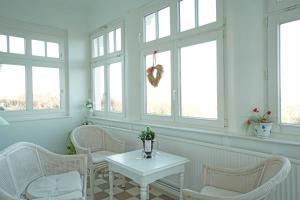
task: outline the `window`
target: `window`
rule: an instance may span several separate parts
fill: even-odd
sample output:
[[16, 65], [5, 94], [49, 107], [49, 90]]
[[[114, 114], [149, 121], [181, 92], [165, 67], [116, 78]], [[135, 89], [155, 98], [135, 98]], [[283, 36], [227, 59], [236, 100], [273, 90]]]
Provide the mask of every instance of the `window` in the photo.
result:
[[159, 38], [161, 38], [169, 36], [170, 34], [171, 29], [170, 28], [170, 7], [166, 7], [166, 8], [161, 9], [156, 12], [150, 14], [144, 17], [145, 40], [145, 42], [147, 42], [155, 40]]
[[[66, 113], [65, 81], [65, 64], [63, 54], [64, 44], [67, 35], [65, 31], [54, 29], [52, 31], [56, 35], [40, 34], [43, 32], [43, 27], [31, 24], [32, 31], [28, 33], [22, 30], [18, 36], [15, 36], [8, 31], [0, 35], [0, 112], [7, 118], [13, 120], [16, 118], [21, 119], [31, 117], [35, 118], [53, 116], [64, 116]], [[19, 31], [16, 26], [14, 33]], [[2, 30], [5, 30], [5, 25], [3, 25]], [[36, 33], [32, 33], [36, 30]]]
[[211, 23], [216, 22], [217, 18], [217, 5], [216, 0], [180, 0], [179, 5], [180, 10], [179, 8], [180, 30], [181, 32], [195, 28], [197, 26], [202, 26]]
[[[168, 5], [165, 3], [154, 3], [146, 8], [142, 13], [143, 21], [143, 29], [144, 41], [141, 50], [143, 53], [143, 69], [144, 85], [142, 93], [144, 95], [143, 100], [143, 113], [142, 117], [147, 120], [165, 121], [212, 126], [224, 126], [224, 116], [223, 65], [223, 36], [222, 13], [222, 1], [210, 0], [181, 0], [179, 1], [169, 1]], [[162, 65], [164, 71], [160, 80], [157, 86], [153, 86], [147, 78], [149, 70], [155, 78], [158, 69], [150, 68], [157, 64]], [[166, 37], [163, 41], [159, 39]], [[156, 52], [155, 57], [153, 52]], [[193, 31], [186, 31], [193, 29]]]
[[101, 115], [122, 116], [124, 108], [124, 100], [123, 96], [124, 92], [124, 76], [123, 71], [124, 73], [123, 48], [124, 50], [123, 42], [122, 23], [113, 23], [113, 24], [106, 26], [105, 30], [99, 31], [101, 32], [96, 32], [91, 35], [92, 53], [92, 58], [93, 96], [94, 105], [95, 111], [95, 115]]
[[300, 124], [300, 96], [298, 91], [300, 70], [300, 63], [298, 53], [300, 49], [299, 45], [300, 41], [299, 37], [300, 31], [300, 18], [299, 9], [296, 5], [294, 8], [276, 11], [268, 17], [268, 48], [269, 52], [268, 81], [269, 98], [268, 105], [270, 110], [274, 111], [274, 116], [278, 117], [273, 121], [277, 121], [279, 125], [275, 131], [286, 132], [298, 132], [299, 128], [296, 127]]

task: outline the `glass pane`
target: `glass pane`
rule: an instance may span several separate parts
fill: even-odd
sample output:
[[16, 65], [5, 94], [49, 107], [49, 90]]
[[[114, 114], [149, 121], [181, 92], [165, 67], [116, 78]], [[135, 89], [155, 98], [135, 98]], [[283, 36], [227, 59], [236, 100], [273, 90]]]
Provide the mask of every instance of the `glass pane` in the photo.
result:
[[146, 34], [145, 32], [146, 38], [145, 36], [146, 42], [148, 42], [156, 39], [156, 14], [154, 13], [152, 14], [151, 14], [145, 17], [145, 28]]
[[10, 53], [25, 54], [25, 42], [24, 38], [9, 36], [9, 51]]
[[[146, 104], [147, 114], [160, 115], [171, 115], [171, 55], [170, 51], [165, 51], [167, 52], [157, 53], [156, 56], [156, 63], [162, 65], [163, 67], [164, 72], [160, 81], [157, 87], [152, 86], [148, 80], [147, 76], [146, 78], [146, 82], [147, 82], [146, 86], [147, 94], [147, 100]], [[149, 55], [147, 56], [146, 57], [146, 70], [153, 65], [153, 55]], [[153, 75], [154, 73], [154, 77], [156, 77], [157, 70], [154, 70]]]
[[104, 36], [100, 36], [98, 39], [99, 45], [99, 56], [103, 56], [104, 54]]
[[0, 35], [0, 52], [7, 52], [7, 36], [5, 35]]
[[119, 63], [114, 63], [109, 65], [110, 75], [110, 111], [115, 112], [122, 112], [122, 66], [121, 62], [117, 62]]
[[121, 37], [121, 28], [118, 28], [116, 31], [116, 51], [120, 51], [121, 49], [122, 44]]
[[55, 58], [59, 58], [59, 45], [58, 43], [48, 42], [47, 43], [47, 57]]
[[95, 106], [95, 110], [103, 111], [105, 108], [105, 85], [104, 70], [104, 66], [99, 66], [101, 67], [96, 67], [94, 70], [94, 84]]
[[32, 73], [33, 95], [33, 109], [59, 109], [60, 107], [60, 82], [59, 69], [57, 68], [36, 67], [32, 67]]
[[109, 53], [113, 53], [115, 51], [114, 46], [114, 41], [115, 43], [114, 38], [114, 31], [110, 31], [112, 32], [109, 32]]
[[198, 20], [199, 26], [200, 26], [211, 23], [216, 21], [216, 0], [198, 0]]
[[0, 111], [3, 110], [11, 111], [16, 110], [24, 110], [26, 109], [26, 105], [25, 101], [26, 97], [25, 92], [25, 66], [0, 64]]
[[216, 41], [207, 42], [199, 44], [182, 48], [181, 49], [181, 107], [182, 116], [187, 117], [205, 118], [216, 119], [217, 117], [217, 48]]
[[45, 43], [46, 42], [37, 40], [33, 40], [31, 41], [32, 55], [37, 56], [45, 56]]
[[163, 9], [158, 12], [158, 20], [159, 22], [158, 21], [159, 27], [159, 38], [165, 37], [170, 35], [170, 7], [166, 7], [168, 8]]
[[93, 52], [92, 53], [93, 57], [98, 57], [99, 56], [98, 51], [98, 39], [96, 38], [94, 39], [93, 40]]
[[195, 0], [181, 0], [180, 3], [180, 31], [183, 31], [188, 30], [194, 28], [195, 28]]
[[299, 57], [300, 45], [300, 20], [295, 21], [283, 24], [280, 27], [280, 76], [281, 108], [281, 122], [284, 123], [296, 124], [300, 124], [300, 95], [299, 91], [300, 79], [299, 80], [300, 72], [300, 61]]

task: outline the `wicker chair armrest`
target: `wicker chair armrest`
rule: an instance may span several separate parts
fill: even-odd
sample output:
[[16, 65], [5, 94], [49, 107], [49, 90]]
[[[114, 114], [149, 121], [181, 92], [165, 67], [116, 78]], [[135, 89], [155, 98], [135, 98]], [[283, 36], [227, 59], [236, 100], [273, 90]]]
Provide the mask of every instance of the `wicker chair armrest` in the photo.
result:
[[76, 155], [61, 155], [52, 153], [40, 152], [39, 151], [39, 155], [41, 162], [41, 164], [43, 171], [45, 175], [50, 175], [68, 172], [71, 171], [77, 171], [83, 176], [87, 176], [87, 156], [82, 154]]
[[226, 200], [224, 199], [228, 200], [230, 199], [223, 198], [225, 199], [221, 198], [215, 197], [204, 195], [199, 192], [198, 192], [191, 190], [187, 189], [183, 189], [182, 192], [183, 196], [183, 200]]

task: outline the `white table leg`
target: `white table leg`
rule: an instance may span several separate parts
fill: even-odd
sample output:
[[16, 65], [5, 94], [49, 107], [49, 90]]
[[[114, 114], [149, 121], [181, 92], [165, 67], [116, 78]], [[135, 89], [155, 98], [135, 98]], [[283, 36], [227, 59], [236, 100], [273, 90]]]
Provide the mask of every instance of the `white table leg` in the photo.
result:
[[184, 172], [180, 173], [180, 200], [183, 200], [183, 196], [182, 192], [184, 183]]
[[140, 192], [141, 200], [146, 200], [147, 198], [147, 187], [149, 186], [145, 185], [141, 185], [140, 188]]
[[147, 194], [147, 200], [151, 199], [149, 198], [149, 194], [150, 190], [149, 191], [150, 186], [148, 184], [147, 187], [147, 192], [146, 190]]
[[109, 200], [113, 200], [113, 187], [114, 175], [112, 171], [109, 171]]

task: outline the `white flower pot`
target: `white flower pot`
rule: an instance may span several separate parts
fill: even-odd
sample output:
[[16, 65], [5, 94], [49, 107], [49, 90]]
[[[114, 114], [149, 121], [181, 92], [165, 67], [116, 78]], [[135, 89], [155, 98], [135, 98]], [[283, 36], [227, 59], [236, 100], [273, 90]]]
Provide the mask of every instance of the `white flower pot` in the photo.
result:
[[256, 123], [255, 125], [254, 123], [255, 136], [262, 138], [269, 138], [270, 136], [272, 127], [272, 123]]

